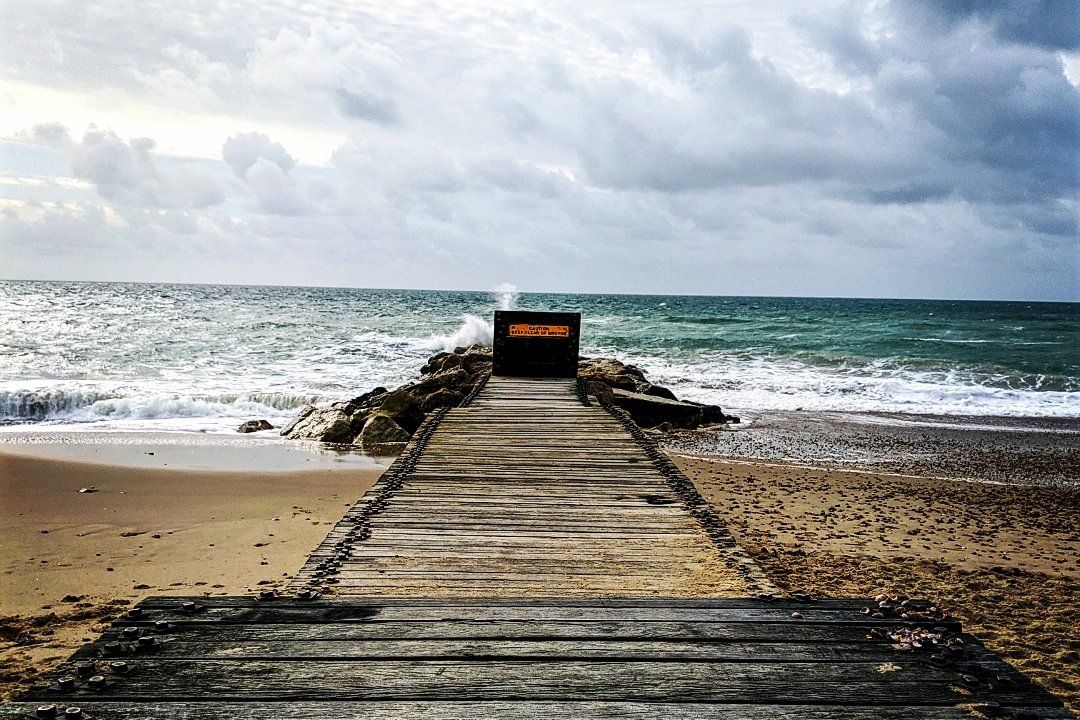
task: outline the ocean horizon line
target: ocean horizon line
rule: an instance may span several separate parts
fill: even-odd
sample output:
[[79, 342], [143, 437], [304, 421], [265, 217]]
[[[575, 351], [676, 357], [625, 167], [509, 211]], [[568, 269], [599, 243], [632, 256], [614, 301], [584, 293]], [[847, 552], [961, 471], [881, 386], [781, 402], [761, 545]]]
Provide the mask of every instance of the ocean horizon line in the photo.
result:
[[[720, 294], [701, 292], [648, 292], [541, 290], [522, 289], [513, 283], [502, 283], [513, 288], [513, 292], [526, 295], [655, 297], [702, 298], [812, 300], [865, 300], [911, 302], [1016, 303], [1080, 305], [1080, 298], [1068, 300], [1056, 299], [978, 298], [950, 297], [925, 297], [833, 295]], [[488, 288], [440, 288], [334, 285], [318, 285], [271, 283], [211, 282], [136, 280], [65, 279], [15, 278], [0, 278], [0, 283], [65, 283], [72, 284], [170, 286], [339, 290], [453, 293], [498, 293], [506, 290], [498, 284]]]

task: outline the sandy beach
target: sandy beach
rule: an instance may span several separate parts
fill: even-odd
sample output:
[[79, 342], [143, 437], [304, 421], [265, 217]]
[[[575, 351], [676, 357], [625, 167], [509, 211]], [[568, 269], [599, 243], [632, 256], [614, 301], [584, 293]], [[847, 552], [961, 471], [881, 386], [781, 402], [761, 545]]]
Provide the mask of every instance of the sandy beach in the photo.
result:
[[[262, 465], [258, 471], [238, 469], [244, 451], [207, 445], [118, 448], [111, 444], [51, 443], [38, 448], [8, 445], [0, 455], [1, 500], [6, 520], [0, 529], [3, 554], [0, 581], [0, 693], [9, 698], [29, 676], [61, 660], [141, 597], [156, 594], [247, 594], [282, 585], [343, 513], [376, 479], [382, 467], [314, 458], [248, 445], [248, 464]], [[1080, 649], [1075, 608], [1080, 605], [1080, 495], [1076, 489], [983, 483], [872, 472], [837, 470], [674, 453], [674, 459], [716, 509], [737, 539], [781, 589], [825, 596], [868, 596], [884, 591], [938, 601], [997, 652], [1068, 703], [1074, 711], [1080, 708]]]
[[1076, 610], [1080, 602], [1080, 491], [924, 478], [871, 472], [851, 472], [677, 455], [673, 457], [769, 577], [785, 591], [837, 597], [865, 597], [888, 592], [932, 600], [957, 617], [988, 646], [1067, 703], [1074, 712], [1080, 710], [1080, 636]]
[[[92, 638], [128, 606], [149, 595], [247, 594], [280, 586], [295, 572], [342, 514], [380, 475], [384, 467], [371, 461], [337, 463], [301, 449], [292, 450], [248, 444], [243, 449], [211, 443], [144, 442], [137, 444], [98, 443], [69, 438], [67, 443], [0, 445], [0, 503], [5, 517], [0, 530], [0, 694], [8, 698], [25, 679], [67, 657], [81, 643]], [[90, 458], [93, 462], [57, 458]], [[197, 469], [218, 466], [226, 470]]]

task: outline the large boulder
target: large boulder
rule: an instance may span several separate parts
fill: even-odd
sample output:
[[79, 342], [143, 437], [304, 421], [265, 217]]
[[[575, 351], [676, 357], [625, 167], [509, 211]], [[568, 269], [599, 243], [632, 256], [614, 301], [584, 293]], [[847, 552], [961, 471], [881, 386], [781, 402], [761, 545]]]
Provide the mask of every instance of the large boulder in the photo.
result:
[[613, 388], [639, 393], [643, 393], [652, 386], [645, 378], [644, 373], [634, 366], [625, 364], [617, 360], [609, 358], [580, 358], [578, 365], [578, 376], [587, 381], [597, 381], [602, 382]]
[[639, 426], [649, 428], [665, 423], [677, 428], [693, 428], [705, 423], [701, 407], [698, 405], [640, 393], [631, 392], [616, 388], [613, 392], [612, 403], [627, 411]]
[[371, 407], [376, 406], [381, 402], [382, 397], [388, 393], [387, 388], [380, 386], [368, 392], [356, 397], [349, 401], [353, 405], [359, 408]]
[[739, 418], [725, 414], [719, 406], [670, 399], [666, 397], [641, 393], [635, 393], [619, 389], [613, 389], [610, 402], [626, 411], [639, 426], [646, 428], [652, 428], [660, 426], [664, 429], [671, 428], [692, 429], [704, 425], [723, 423], [739, 423]]
[[426, 375], [436, 373], [442, 369], [445, 362], [452, 357], [457, 357], [456, 363], [460, 364], [460, 357], [448, 352], [439, 352], [430, 358], [420, 369], [420, 375]]
[[437, 369], [440, 371], [446, 371], [462, 367], [464, 363], [462, 355], [452, 354], [448, 354]]
[[466, 350], [461, 356], [462, 367], [472, 376], [476, 376], [481, 374], [485, 374], [491, 371], [493, 361], [492, 350], [490, 347], [486, 347], [475, 345]]
[[416, 396], [407, 389], [398, 389], [383, 396], [380, 405], [367, 422], [368, 425], [374, 417], [381, 416], [391, 419], [401, 428], [411, 435], [424, 421], [425, 415]]
[[467, 393], [474, 380], [462, 367], [456, 367], [445, 370], [441, 370], [431, 375], [425, 376], [416, 382], [403, 388], [407, 390], [418, 398], [422, 398], [444, 389]]
[[738, 424], [741, 422], [739, 417], [728, 415], [722, 411], [721, 407], [714, 405], [702, 405], [703, 420], [706, 424], [725, 423]]
[[594, 397], [600, 404], [605, 405], [613, 402], [613, 391], [611, 387], [602, 381], [592, 380], [586, 382], [586, 390], [587, 394]]
[[332, 407], [321, 409], [309, 406], [302, 411], [300, 416], [284, 428], [281, 434], [291, 439], [300, 439], [315, 440], [330, 443], [352, 443], [354, 432], [351, 416], [339, 407]]
[[273, 425], [268, 420], [262, 419], [254, 419], [246, 421], [239, 426], [238, 431], [240, 433], [249, 433], [273, 429]]
[[295, 418], [285, 425], [279, 433], [283, 436], [289, 437], [291, 432], [301, 423], [305, 421], [316, 409], [316, 407], [312, 405], [305, 405], [300, 411]]
[[354, 441], [366, 450], [377, 451], [390, 444], [404, 443], [409, 441], [411, 434], [399, 425], [391, 418], [385, 415], [375, 414], [367, 421], [358, 437]]
[[430, 394], [420, 399], [420, 407], [424, 412], [428, 412], [445, 407], [453, 407], [459, 404], [464, 397], [463, 393], [459, 391], [446, 388], [441, 388]]
[[664, 398], [671, 400], [678, 400], [678, 398], [673, 391], [665, 387], [647, 383], [647, 387], [643, 390], [643, 394]]

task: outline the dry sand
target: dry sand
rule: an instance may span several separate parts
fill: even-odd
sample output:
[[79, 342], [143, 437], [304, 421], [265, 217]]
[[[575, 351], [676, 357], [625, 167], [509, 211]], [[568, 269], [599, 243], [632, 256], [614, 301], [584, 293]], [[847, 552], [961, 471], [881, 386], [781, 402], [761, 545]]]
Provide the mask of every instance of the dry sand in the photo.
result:
[[981, 483], [677, 456], [676, 463], [691, 478], [739, 542], [781, 589], [834, 597], [867, 597], [886, 591], [933, 600], [962, 621], [966, 629], [1037, 682], [1063, 699], [1073, 712], [1080, 711], [1080, 491]]
[[[119, 453], [143, 455], [136, 464], [110, 465], [52, 459], [42, 453], [18, 455], [0, 451], [0, 633], [0, 697], [9, 697], [27, 678], [67, 657], [80, 643], [92, 638], [131, 604], [148, 595], [246, 594], [283, 585], [344, 513], [381, 474], [383, 467], [372, 464], [331, 467], [317, 461], [311, 470], [278, 472], [273, 464], [258, 471], [221, 472], [145, 466], [148, 458], [166, 456], [177, 449], [166, 446], [154, 450], [119, 449]], [[198, 451], [213, 466], [215, 449], [207, 446]], [[248, 458], [269, 457], [252, 450]]]
[[[676, 460], [769, 577], [783, 589], [825, 596], [867, 596], [888, 590], [934, 600], [945, 606], [986, 644], [1067, 702], [1075, 712], [1080, 706], [1080, 491], [1000, 485], [677, 456]], [[0, 454], [0, 504], [4, 513], [0, 539], [0, 696], [9, 696], [27, 677], [67, 657], [82, 641], [90, 639], [130, 604], [149, 594], [244, 594], [283, 583], [382, 470], [346, 468], [300, 472], [219, 472], [114, 466]], [[213, 451], [201, 451], [208, 466], [214, 466]]]

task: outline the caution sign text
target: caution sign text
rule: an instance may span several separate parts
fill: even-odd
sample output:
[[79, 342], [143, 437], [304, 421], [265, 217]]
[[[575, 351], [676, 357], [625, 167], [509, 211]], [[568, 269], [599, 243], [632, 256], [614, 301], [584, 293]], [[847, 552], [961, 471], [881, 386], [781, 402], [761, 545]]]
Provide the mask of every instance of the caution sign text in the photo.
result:
[[566, 325], [522, 324], [509, 324], [509, 337], [539, 337], [566, 338], [570, 337], [570, 327]]

